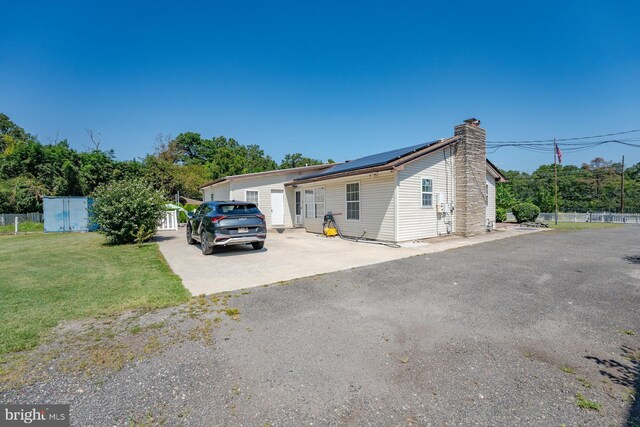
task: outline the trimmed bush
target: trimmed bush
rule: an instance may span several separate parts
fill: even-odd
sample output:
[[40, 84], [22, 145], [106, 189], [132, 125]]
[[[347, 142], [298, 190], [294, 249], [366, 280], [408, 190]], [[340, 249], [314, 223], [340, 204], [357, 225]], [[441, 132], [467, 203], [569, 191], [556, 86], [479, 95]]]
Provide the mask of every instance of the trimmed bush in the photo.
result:
[[499, 222], [505, 222], [507, 218], [507, 210], [504, 208], [496, 208], [496, 221]]
[[540, 213], [539, 207], [531, 203], [525, 202], [516, 204], [512, 208], [512, 212], [516, 218], [518, 223], [535, 221]]
[[113, 182], [97, 188], [94, 194], [95, 201], [92, 207], [93, 220], [99, 227], [98, 231], [104, 235], [110, 244], [120, 244], [133, 243], [139, 236], [142, 226], [146, 230], [155, 230], [165, 208], [165, 202], [161, 194], [144, 181], [138, 180], [126, 180]]

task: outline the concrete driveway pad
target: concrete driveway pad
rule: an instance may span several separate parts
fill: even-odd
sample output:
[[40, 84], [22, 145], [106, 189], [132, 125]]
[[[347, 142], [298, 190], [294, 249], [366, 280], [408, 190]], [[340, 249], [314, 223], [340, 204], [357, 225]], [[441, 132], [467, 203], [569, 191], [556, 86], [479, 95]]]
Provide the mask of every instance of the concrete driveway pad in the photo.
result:
[[265, 246], [262, 250], [255, 250], [250, 246], [233, 246], [220, 249], [215, 255], [203, 256], [198, 245], [189, 246], [186, 242], [185, 231], [182, 227], [179, 231], [161, 232], [156, 236], [160, 249], [173, 271], [181, 277], [185, 286], [193, 295], [218, 293], [252, 287], [359, 267], [476, 244], [539, 231], [538, 229], [515, 228], [468, 238], [463, 238], [454, 236], [439, 240], [404, 243], [398, 248], [366, 243], [360, 243], [308, 233], [301, 229], [292, 229], [281, 232], [270, 230]]

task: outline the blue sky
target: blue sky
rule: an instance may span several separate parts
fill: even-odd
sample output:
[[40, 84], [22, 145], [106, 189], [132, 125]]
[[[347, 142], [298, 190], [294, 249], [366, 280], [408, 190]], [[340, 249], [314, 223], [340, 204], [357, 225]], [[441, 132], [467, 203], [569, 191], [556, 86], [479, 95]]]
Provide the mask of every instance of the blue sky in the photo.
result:
[[[640, 128], [640, 3], [631, 1], [507, 2], [348, 2], [218, 2], [5, 2], [0, 30], [0, 110], [45, 142], [66, 137], [74, 148], [90, 147], [85, 128], [101, 133], [103, 149], [114, 149], [119, 159], [131, 159], [152, 151], [156, 135], [196, 131], [206, 137], [225, 135], [245, 144], [258, 144], [277, 161], [290, 152], [301, 152], [314, 158], [342, 160], [450, 136], [454, 125], [469, 117], [480, 117], [490, 140], [538, 139], [591, 135]], [[528, 170], [553, 160], [550, 156], [503, 148], [489, 157], [502, 168]], [[640, 162], [640, 149], [609, 146], [564, 156], [565, 162], [579, 164], [598, 155], [617, 160], [624, 153], [628, 164]]]

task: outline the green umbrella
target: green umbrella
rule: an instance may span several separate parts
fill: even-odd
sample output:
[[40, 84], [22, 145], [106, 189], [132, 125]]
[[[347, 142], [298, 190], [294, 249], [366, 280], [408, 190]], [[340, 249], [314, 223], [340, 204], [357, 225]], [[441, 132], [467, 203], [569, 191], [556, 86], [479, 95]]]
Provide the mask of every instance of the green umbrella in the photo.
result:
[[186, 214], [188, 211], [180, 206], [173, 204], [170, 203], [165, 205], [166, 208], [172, 210], [177, 210], [184, 211]]

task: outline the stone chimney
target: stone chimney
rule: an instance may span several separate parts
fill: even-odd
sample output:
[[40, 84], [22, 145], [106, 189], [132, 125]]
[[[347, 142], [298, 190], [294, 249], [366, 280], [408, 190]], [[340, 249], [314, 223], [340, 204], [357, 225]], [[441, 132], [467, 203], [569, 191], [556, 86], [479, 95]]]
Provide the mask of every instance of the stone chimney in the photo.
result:
[[481, 121], [474, 119], [465, 120], [463, 124], [455, 126], [453, 135], [461, 137], [456, 143], [455, 160], [456, 188], [455, 208], [454, 212], [455, 218], [455, 232], [460, 235], [470, 236], [486, 232], [486, 203], [487, 199], [486, 178], [486, 131], [479, 127]]

